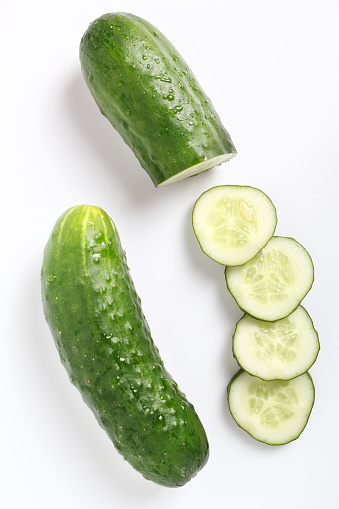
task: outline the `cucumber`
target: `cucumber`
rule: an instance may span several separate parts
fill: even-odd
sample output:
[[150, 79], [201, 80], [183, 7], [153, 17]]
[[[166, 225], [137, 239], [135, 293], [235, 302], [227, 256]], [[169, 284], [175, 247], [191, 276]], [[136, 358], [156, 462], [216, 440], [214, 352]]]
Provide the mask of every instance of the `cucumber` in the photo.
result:
[[313, 407], [315, 396], [315, 389], [310, 375], [306, 373], [289, 381], [264, 381], [241, 370], [232, 379], [228, 388], [228, 402], [231, 414], [238, 425], [255, 439], [270, 445], [282, 445], [290, 442], [298, 438], [306, 426]]
[[129, 271], [116, 228], [109, 216], [99, 207], [81, 205], [70, 208], [58, 219], [45, 248], [42, 269], [42, 297], [45, 316], [50, 328], [62, 362], [69, 375], [71, 382], [75, 385], [116, 448], [130, 464], [146, 478], [161, 485], [171, 487], [184, 485], [206, 464], [209, 448], [204, 429], [192, 405], [181, 391], [166, 369], [152, 340], [149, 327], [143, 314]]
[[226, 267], [225, 272], [227, 287], [241, 309], [246, 313], [256, 318], [266, 321], [274, 321], [284, 318], [297, 308], [312, 286], [314, 278], [314, 269], [312, 259], [304, 247], [292, 238], [273, 236], [268, 242], [264, 248], [253, 258], [243, 265], [234, 267]]
[[276, 209], [270, 199], [260, 190], [249, 186], [223, 185], [209, 189], [200, 196], [196, 202], [193, 210], [192, 219], [193, 229], [201, 248], [205, 254], [220, 264], [228, 266], [241, 265], [253, 258], [266, 244], [273, 235], [276, 227], [277, 221]]
[[300, 306], [286, 318], [273, 322], [267, 322], [255, 319], [246, 314], [237, 322], [233, 340], [233, 354], [240, 367], [249, 373], [264, 380], [286, 380], [294, 378], [308, 371], [317, 358], [320, 347], [318, 335], [314, 327], [311, 319], [304, 307]]
[[130, 148], [157, 187], [173, 183], [221, 164], [236, 155], [236, 150], [230, 137], [213, 106], [184, 60], [165, 36], [156, 28], [144, 19], [128, 13], [105, 14], [92, 22], [82, 37], [80, 47], [80, 58], [83, 75], [89, 89], [102, 113], [119, 133]]

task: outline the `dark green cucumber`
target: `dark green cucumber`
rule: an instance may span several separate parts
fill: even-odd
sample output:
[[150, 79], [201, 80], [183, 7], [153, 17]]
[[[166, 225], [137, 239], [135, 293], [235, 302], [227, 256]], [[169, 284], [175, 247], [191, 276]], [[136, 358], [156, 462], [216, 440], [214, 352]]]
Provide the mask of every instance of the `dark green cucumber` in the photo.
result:
[[206, 463], [209, 449], [205, 431], [195, 411], [163, 365], [158, 350], [154, 344], [128, 269], [117, 231], [112, 221], [101, 208], [85, 205], [80, 205], [67, 210], [56, 223], [45, 249], [42, 270], [42, 294], [45, 317], [49, 325], [63, 364], [68, 372], [71, 382], [76, 386], [117, 449], [131, 465], [145, 477], [159, 484], [171, 487], [183, 485], [193, 477]]
[[181, 56], [165, 36], [151, 24], [143, 19], [131, 14], [117, 13], [104, 15], [92, 22], [82, 38], [80, 48], [80, 59], [84, 78], [99, 108], [133, 151], [142, 166], [148, 173], [156, 186], [163, 185], [174, 182], [221, 164], [236, 155], [236, 150], [215, 109]]

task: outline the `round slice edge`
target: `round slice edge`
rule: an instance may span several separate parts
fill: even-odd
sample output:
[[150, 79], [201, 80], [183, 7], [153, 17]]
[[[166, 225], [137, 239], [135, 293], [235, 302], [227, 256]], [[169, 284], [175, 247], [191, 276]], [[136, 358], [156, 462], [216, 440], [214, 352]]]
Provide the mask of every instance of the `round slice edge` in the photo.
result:
[[320, 348], [318, 334], [307, 311], [301, 305], [289, 315], [283, 319], [272, 322], [258, 320], [246, 314], [237, 322], [233, 338], [233, 354], [240, 367], [250, 374], [267, 381], [274, 380], [287, 380], [297, 377], [309, 370], [317, 358]]
[[259, 189], [250, 186], [228, 185], [222, 185], [211, 188], [203, 193], [197, 200], [193, 208], [192, 219], [193, 230], [203, 252], [213, 260], [225, 266], [233, 266], [242, 265], [255, 256], [266, 244], [273, 235], [277, 224], [277, 216], [275, 207], [269, 197]]
[[293, 238], [273, 236], [256, 256], [241, 266], [234, 267], [226, 266], [225, 273], [227, 287], [241, 309], [246, 313], [256, 318], [267, 321], [275, 321], [285, 317], [295, 310], [311, 288], [314, 280], [314, 268], [312, 260], [306, 249]]
[[295, 440], [301, 435], [308, 421], [314, 404], [315, 392], [313, 381], [308, 373], [288, 381], [264, 381], [245, 372], [241, 369], [230, 382], [228, 390], [228, 403], [231, 414], [238, 425], [256, 440], [271, 445], [283, 445]]

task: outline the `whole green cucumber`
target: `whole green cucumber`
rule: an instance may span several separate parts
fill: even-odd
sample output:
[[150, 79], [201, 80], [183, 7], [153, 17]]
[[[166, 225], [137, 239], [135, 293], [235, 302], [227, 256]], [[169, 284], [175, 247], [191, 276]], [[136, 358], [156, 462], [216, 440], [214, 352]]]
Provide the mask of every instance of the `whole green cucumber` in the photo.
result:
[[117, 449], [131, 465], [145, 477], [159, 484], [171, 487], [185, 485], [207, 462], [209, 447], [204, 429], [194, 409], [165, 368], [151, 337], [150, 330], [142, 311], [140, 301], [132, 281], [116, 228], [109, 216], [100, 208], [87, 205], [71, 207], [58, 219], [45, 248], [42, 269], [42, 297], [45, 315], [61, 358], [72, 383], [76, 386]]
[[80, 59], [84, 78], [99, 108], [133, 151], [142, 166], [147, 172], [156, 186], [169, 184], [221, 164], [236, 155], [236, 150], [230, 137], [213, 106], [184, 60], [165, 36], [156, 28], [145, 20], [132, 14], [122, 13], [104, 15], [92, 22], [82, 38], [80, 48]]

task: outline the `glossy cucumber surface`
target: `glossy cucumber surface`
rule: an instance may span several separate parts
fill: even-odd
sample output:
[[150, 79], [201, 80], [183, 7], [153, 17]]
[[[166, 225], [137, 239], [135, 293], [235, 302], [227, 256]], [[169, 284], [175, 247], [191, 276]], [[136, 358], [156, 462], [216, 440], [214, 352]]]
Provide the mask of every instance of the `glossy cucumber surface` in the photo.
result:
[[68, 373], [71, 381], [79, 390], [83, 398], [118, 450], [131, 465], [145, 477], [159, 484], [171, 487], [184, 485], [206, 464], [209, 449], [205, 431], [192, 405], [181, 391], [166, 369], [155, 346], [128, 268], [117, 230], [108, 215], [98, 207], [82, 205], [67, 210], [57, 221], [45, 249], [42, 270], [42, 296], [45, 316], [50, 328], [62, 362]]
[[156, 186], [169, 184], [221, 164], [236, 155], [236, 150], [230, 137], [213, 106], [184, 60], [167, 38], [155, 27], [145, 20], [132, 14], [122, 13], [105, 14], [92, 22], [83, 36], [80, 45], [80, 58], [83, 75], [89, 89], [102, 113], [119, 133], [138, 159], [141, 165], [147, 172]]

